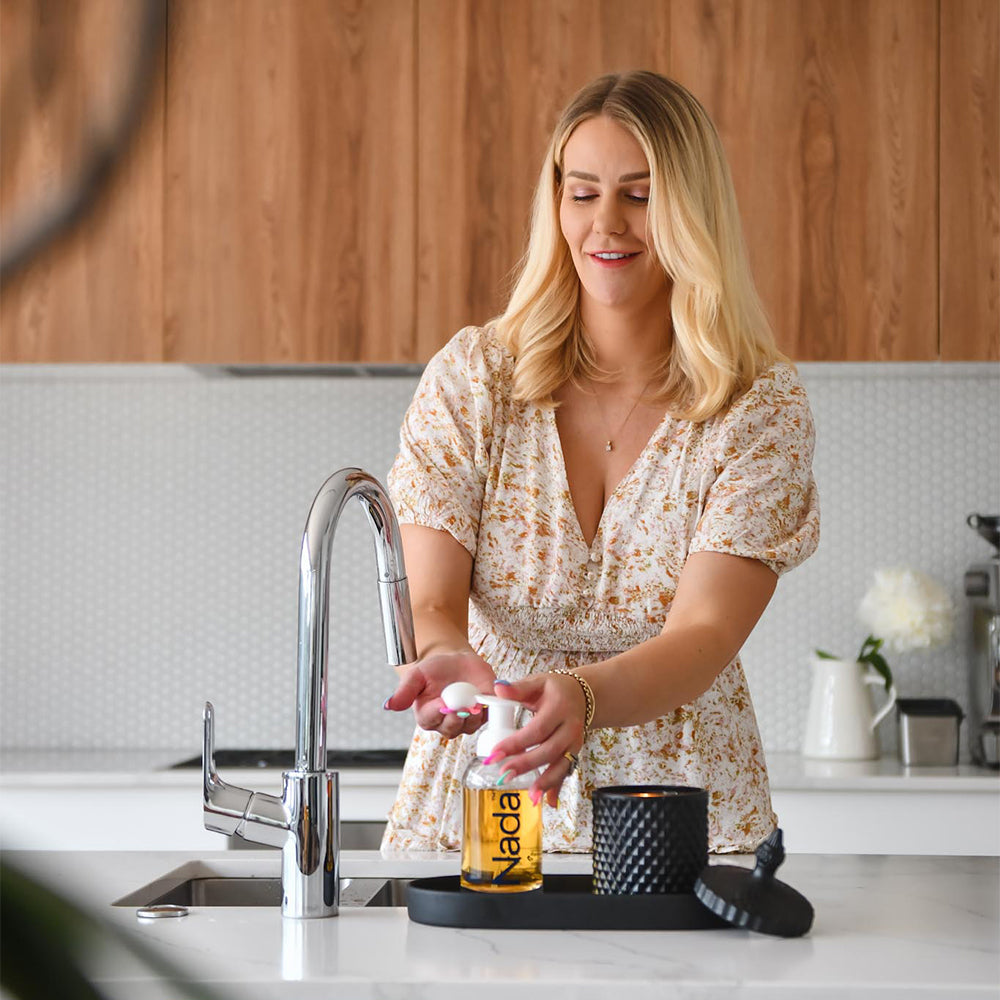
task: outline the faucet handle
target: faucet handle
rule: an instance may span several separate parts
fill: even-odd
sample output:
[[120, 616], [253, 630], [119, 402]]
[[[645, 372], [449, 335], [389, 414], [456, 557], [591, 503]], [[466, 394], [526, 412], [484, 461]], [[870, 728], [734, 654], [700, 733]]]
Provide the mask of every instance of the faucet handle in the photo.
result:
[[214, 708], [210, 701], [206, 701], [203, 713], [203, 752], [202, 757], [203, 773], [206, 784], [210, 775], [218, 778], [215, 766]]
[[234, 835], [243, 821], [248, 806], [253, 795], [251, 791], [227, 784], [218, 775], [215, 765], [214, 708], [211, 702], [206, 702], [203, 715], [203, 750], [202, 761], [204, 826], [209, 830], [229, 835]]
[[228, 784], [218, 775], [215, 765], [214, 722], [214, 708], [211, 702], [206, 702], [203, 717], [204, 724], [202, 773], [203, 777], [203, 808], [205, 829], [232, 836], [236, 835], [250, 842], [279, 847], [283, 845], [290, 829], [289, 815], [282, 798]]

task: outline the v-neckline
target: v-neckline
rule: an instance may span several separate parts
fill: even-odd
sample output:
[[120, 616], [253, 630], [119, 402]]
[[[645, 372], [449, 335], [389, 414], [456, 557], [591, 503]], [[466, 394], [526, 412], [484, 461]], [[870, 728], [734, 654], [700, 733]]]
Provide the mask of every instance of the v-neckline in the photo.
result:
[[653, 443], [658, 439], [669, 416], [669, 412], [665, 412], [653, 430], [639, 453], [607, 497], [602, 507], [593, 538], [588, 542], [583, 530], [574, 496], [570, 487], [562, 440], [559, 430], [554, 406], [545, 407], [550, 427], [556, 442], [559, 468], [565, 495], [568, 499], [578, 537], [589, 552], [601, 534], [607, 513], [624, 486], [634, 475]]

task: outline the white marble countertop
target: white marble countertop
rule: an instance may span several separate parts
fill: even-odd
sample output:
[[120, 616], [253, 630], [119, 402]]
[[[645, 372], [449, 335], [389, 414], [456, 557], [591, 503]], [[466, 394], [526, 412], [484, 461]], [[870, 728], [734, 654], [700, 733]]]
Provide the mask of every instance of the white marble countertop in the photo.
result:
[[[785, 940], [738, 930], [684, 931], [581, 931], [465, 930], [425, 926], [409, 921], [405, 908], [342, 909], [338, 918], [307, 921], [284, 920], [277, 908], [193, 908], [185, 918], [141, 923], [132, 908], [111, 906], [112, 901], [177, 868], [201, 873], [275, 875], [279, 859], [270, 853], [26, 853], [8, 852], [5, 859], [35, 872], [87, 904], [111, 924], [182, 966], [192, 980], [218, 988], [222, 996], [276, 1000], [341, 996], [356, 998], [503, 998], [587, 1000], [625, 994], [632, 1000], [657, 997], [825, 1000], [856, 998], [943, 1000], [997, 996], [1000, 971], [998, 938], [1000, 862], [990, 858], [791, 855], [778, 874], [812, 901], [816, 914], [812, 931], [803, 938]], [[383, 858], [376, 852], [344, 852], [343, 876], [410, 876], [453, 873], [459, 868], [457, 855], [400, 855]], [[98, 980], [114, 986], [114, 996], [166, 996], [153, 988], [157, 976], [135, 958], [116, 950], [97, 958]], [[589, 872], [588, 856], [545, 856], [546, 872]]]
[[884, 792], [889, 791], [952, 791], [1000, 794], [1000, 771], [966, 763], [950, 766], [905, 767], [897, 758], [885, 757], [869, 761], [841, 761], [804, 758], [800, 753], [781, 752], [767, 754], [768, 774], [773, 791], [819, 791], [823, 790]]
[[[843, 790], [862, 791], [958, 791], [1000, 794], [1000, 772], [965, 763], [950, 767], [904, 767], [898, 759], [890, 758], [859, 762], [812, 760], [794, 752], [770, 752], [766, 758], [773, 791]], [[189, 748], [176, 750], [52, 750], [11, 749], [0, 751], [0, 785], [55, 784], [72, 779], [73, 785], [124, 785], [141, 782], [145, 786], [200, 786], [201, 777], [198, 768], [171, 769], [171, 765], [195, 755]], [[399, 783], [399, 767], [340, 768], [342, 785], [394, 786]], [[281, 786], [279, 769], [225, 769], [224, 777], [236, 784], [255, 782]]]

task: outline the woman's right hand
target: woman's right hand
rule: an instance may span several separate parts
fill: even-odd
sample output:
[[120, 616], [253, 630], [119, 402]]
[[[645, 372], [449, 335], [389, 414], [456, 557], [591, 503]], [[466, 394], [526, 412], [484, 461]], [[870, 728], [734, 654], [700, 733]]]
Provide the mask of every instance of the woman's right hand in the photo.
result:
[[388, 710], [404, 711], [413, 706], [417, 725], [425, 730], [438, 732], [447, 739], [474, 732], [480, 728], [484, 720], [479, 705], [467, 718], [447, 709], [440, 696], [444, 688], [455, 681], [464, 681], [472, 684], [483, 694], [493, 695], [496, 678], [494, 672], [487, 662], [473, 652], [464, 652], [433, 654], [412, 664], [406, 669], [396, 690], [386, 701], [383, 707]]

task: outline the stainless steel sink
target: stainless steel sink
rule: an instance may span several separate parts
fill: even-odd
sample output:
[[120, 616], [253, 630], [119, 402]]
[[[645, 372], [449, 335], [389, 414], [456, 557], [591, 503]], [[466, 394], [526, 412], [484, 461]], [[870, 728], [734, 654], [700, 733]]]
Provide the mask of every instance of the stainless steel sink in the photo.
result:
[[[280, 906], [282, 901], [281, 878], [221, 876], [208, 875], [193, 877], [171, 883], [163, 881], [151, 884], [116, 901], [113, 905], [139, 907], [170, 905], [205, 907], [237, 907]], [[410, 879], [350, 878], [341, 881], [341, 907], [401, 907], [406, 905], [406, 888]]]
[[208, 906], [280, 906], [282, 897], [281, 878], [198, 877], [185, 880], [159, 895], [136, 902], [140, 906], [163, 905]]

